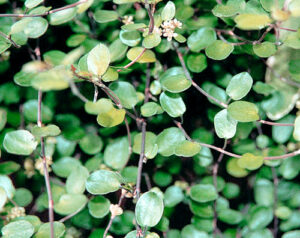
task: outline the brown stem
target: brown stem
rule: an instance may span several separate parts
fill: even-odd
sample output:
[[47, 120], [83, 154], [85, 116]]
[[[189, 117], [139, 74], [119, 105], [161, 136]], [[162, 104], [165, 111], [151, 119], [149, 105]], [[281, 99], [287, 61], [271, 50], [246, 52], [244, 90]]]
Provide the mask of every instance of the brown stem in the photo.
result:
[[61, 11], [78, 6], [79, 5], [88, 1], [89, 0], [81, 0], [77, 2], [63, 7], [51, 10], [41, 14], [0, 14], [0, 17], [16, 17], [20, 18], [27, 17], [37, 17], [46, 16], [53, 13]]
[[214, 101], [218, 104], [225, 108], [229, 107], [228, 106], [228, 105], [220, 101], [207, 93], [199, 86], [195, 83], [191, 77], [191, 76], [187, 68], [182, 55], [177, 46], [176, 47], [174, 43], [173, 46], [175, 49], [179, 59], [182, 67], [184, 71], [185, 75], [190, 82], [191, 80], [192, 85], [202, 94], [206, 97], [209, 98]]
[[10, 42], [14, 47], [18, 48], [22, 47], [19, 45], [11, 39], [11, 36], [9, 36], [0, 31], [0, 36], [4, 37], [4, 38]]
[[150, 65], [148, 62], [147, 66], [146, 77], [146, 85], [144, 93], [145, 94], [144, 103], [144, 104], [148, 102], [149, 101], [150, 91], [150, 82], [151, 76]]
[[94, 91], [95, 89], [94, 93], [93, 103], [94, 101], [94, 103], [97, 102], [98, 94], [99, 93], [98, 90], [98, 86], [96, 85], [94, 85]]
[[81, 211], [82, 211], [82, 210], [84, 207], [76, 211], [75, 212], [68, 215], [59, 220], [59, 222], [63, 223], [71, 218], [76, 215]]
[[123, 70], [124, 69], [127, 69], [128, 68], [137, 62], [143, 55], [146, 51], [146, 48], [144, 48], [140, 54], [132, 61], [126, 65], [122, 67], [122, 69], [118, 69], [117, 72], [119, 72]]
[[297, 32], [297, 30], [283, 27], [278, 26], [277, 28], [283, 30], [294, 32]]
[[[45, 148], [44, 139], [45, 138], [41, 137], [41, 156], [43, 160], [43, 164], [45, 181], [48, 197], [48, 212], [50, 227], [50, 237], [53, 238], [54, 238], [54, 219], [53, 202], [52, 193], [50, 183], [49, 173], [48, 170], [46, 157], [45, 152]], [[38, 92], [38, 110], [37, 123], [38, 127], [42, 127], [42, 101], [42, 92], [40, 89]]]
[[72, 93], [84, 102], [85, 102], [85, 103], [89, 101], [87, 98], [82, 95], [76, 86], [76, 84], [71, 80], [70, 79], [69, 83]]
[[[111, 216], [111, 217], [107, 226], [104, 232], [103, 237], [104, 238], [106, 238], [109, 230], [115, 217], [116, 216]], [[118, 205], [121, 206], [123, 200], [125, 196], [126, 195], [122, 194], [119, 199]]]
[[262, 120], [258, 120], [258, 122], [261, 122], [259, 123], [275, 126], [289, 126], [293, 127], [295, 125], [292, 123], [279, 123], [273, 122]]
[[273, 166], [272, 168], [271, 166], [273, 179], [274, 189], [274, 203], [273, 207], [274, 219], [273, 230], [273, 234], [274, 238], [278, 237], [277, 236], [278, 230], [278, 218], [275, 214], [275, 212], [277, 208], [277, 201], [278, 203], [277, 192], [278, 184], [279, 182], [276, 170]]

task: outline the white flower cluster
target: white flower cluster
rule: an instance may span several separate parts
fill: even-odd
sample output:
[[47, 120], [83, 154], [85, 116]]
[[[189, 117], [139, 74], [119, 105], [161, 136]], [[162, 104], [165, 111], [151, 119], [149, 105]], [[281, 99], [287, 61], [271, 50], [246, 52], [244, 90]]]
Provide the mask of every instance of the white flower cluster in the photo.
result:
[[[38, 158], [35, 162], [35, 169], [38, 170], [39, 170], [40, 174], [44, 175], [44, 169], [43, 160], [42, 158]], [[46, 157], [46, 162], [47, 168], [50, 173], [51, 169], [50, 165], [52, 165], [53, 161], [52, 162], [52, 157]]]
[[6, 218], [8, 219], [6, 220], [11, 220], [18, 217], [24, 216], [26, 215], [25, 212], [25, 208], [23, 207], [15, 207], [11, 208], [11, 209]]
[[123, 209], [117, 204], [111, 204], [109, 209], [111, 213], [111, 216], [114, 217], [118, 216], [122, 214], [123, 214]]
[[122, 20], [122, 23], [126, 25], [133, 24], [134, 24], [133, 20], [133, 16], [129, 16], [125, 15]]
[[173, 37], [177, 37], [178, 35], [175, 31], [176, 28], [180, 28], [182, 27], [182, 23], [176, 19], [171, 19], [173, 20], [164, 21], [161, 25], [162, 29], [162, 33], [164, 37], [166, 37], [168, 41], [171, 41]]

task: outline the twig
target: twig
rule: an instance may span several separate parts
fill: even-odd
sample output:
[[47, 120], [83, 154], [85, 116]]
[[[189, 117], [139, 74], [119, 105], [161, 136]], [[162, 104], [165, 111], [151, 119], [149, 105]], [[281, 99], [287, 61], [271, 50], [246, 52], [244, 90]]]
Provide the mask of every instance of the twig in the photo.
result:
[[16, 43], [16, 42], [12, 40], [10, 36], [7, 35], [0, 31], [0, 36], [4, 37], [4, 38], [10, 42], [14, 47], [18, 48], [22, 47]]
[[[116, 216], [111, 216], [111, 217], [107, 226], [104, 232], [103, 237], [104, 238], [108, 237], [107, 236], [107, 234], [110, 228], [115, 217]], [[122, 202], [125, 196], [126, 195], [122, 193], [119, 199], [118, 206], [121, 207]]]
[[89, 0], [81, 0], [77, 2], [69, 5], [67, 5], [63, 7], [51, 10], [41, 14], [0, 14], [0, 17], [16, 17], [20, 18], [27, 17], [37, 17], [46, 16], [53, 13], [61, 11], [78, 6], [79, 5], [88, 1]]
[[81, 207], [83, 208], [79, 209], [76, 211], [66, 216], [59, 220], [59, 222], [63, 223], [71, 218], [76, 215], [81, 211], [83, 211], [81, 210], [85, 207]]
[[289, 126], [293, 127], [295, 125], [292, 123], [280, 123], [272, 122], [263, 120], [259, 120], [256, 122], [261, 122], [259, 123], [275, 126]]
[[150, 87], [150, 82], [151, 76], [150, 65], [148, 62], [147, 66], [146, 77], [146, 85], [144, 93], [145, 94], [144, 103], [144, 104], [148, 102], [149, 101]]
[[274, 219], [273, 230], [273, 234], [274, 238], [278, 237], [277, 236], [278, 230], [278, 218], [275, 214], [275, 211], [277, 207], [278, 198], [277, 197], [277, 190], [279, 181], [278, 178], [276, 170], [273, 166], [272, 168], [271, 166], [273, 179], [274, 189], [274, 203], [273, 207], [274, 213]]
[[283, 30], [294, 32], [297, 32], [297, 30], [283, 27], [278, 26], [277, 28]]
[[[212, 145], [211, 145], [204, 143], [198, 142], [201, 146], [209, 148], [220, 152], [229, 156], [237, 158], [241, 158], [241, 155], [229, 152], [219, 147]], [[265, 160], [271, 160], [284, 159], [295, 156], [300, 154], [300, 149], [293, 152], [286, 154], [278, 156], [269, 156], [262, 158]], [[192, 141], [191, 137], [188, 135], [182, 126], [181, 123], [175, 121], [175, 123], [180, 130], [182, 131], [186, 138], [188, 140]]]
[[72, 93], [84, 102], [85, 102], [85, 103], [89, 101], [87, 98], [82, 95], [76, 86], [76, 84], [71, 80], [70, 79], [69, 83]]
[[178, 47], [174, 46], [176, 45], [174, 43], [173, 46], [175, 49], [179, 59], [182, 67], [184, 71], [185, 75], [190, 82], [191, 80], [192, 85], [202, 94], [206, 97], [209, 98], [214, 101], [221, 106], [225, 108], [229, 107], [228, 106], [228, 105], [215, 98], [204, 91], [201, 87], [197, 85], [191, 77], [191, 76], [187, 68], [182, 55], [178, 48]]
[[96, 85], [94, 85], [94, 90], [95, 88], [93, 101], [94, 103], [97, 102], [98, 94], [99, 93], [98, 90], [98, 86]]
[[217, 4], [221, 4], [220, 5], [222, 4], [222, 0], [216, 0]]
[[148, 174], [149, 173], [144, 172], [146, 173], [143, 173], [147, 187], [148, 191], [149, 190], [152, 188], [150, 178]]
[[144, 48], [138, 56], [132, 61], [126, 65], [122, 67], [123, 68], [117, 70], [117, 72], [119, 72], [123, 70], [123, 69], [127, 69], [128, 68], [137, 62], [143, 55], [146, 51], [146, 48]]
[[[45, 179], [46, 186], [48, 197], [48, 212], [50, 227], [50, 237], [53, 238], [54, 238], [54, 221], [53, 202], [52, 193], [50, 183], [49, 174], [48, 170], [46, 157], [45, 152], [45, 148], [44, 139], [45, 138], [41, 137], [41, 156], [43, 160], [44, 175]], [[40, 89], [38, 92], [38, 108], [37, 123], [38, 127], [42, 127], [42, 107], [41, 109], [42, 103], [42, 92]]]
[[[218, 194], [217, 182], [217, 178], [219, 166], [222, 161], [223, 157], [224, 157], [224, 153], [220, 153], [219, 157], [218, 158], [216, 163], [214, 164], [213, 169], [213, 180], [214, 186]], [[213, 225], [213, 229], [214, 237], [217, 237], [217, 233], [219, 230], [217, 224], [217, 210], [216, 212], [217, 206], [217, 201], [214, 201], [214, 207], [213, 205], [214, 214]], [[227, 141], [225, 138], [224, 144], [222, 148], [224, 150], [225, 150], [227, 145]]]

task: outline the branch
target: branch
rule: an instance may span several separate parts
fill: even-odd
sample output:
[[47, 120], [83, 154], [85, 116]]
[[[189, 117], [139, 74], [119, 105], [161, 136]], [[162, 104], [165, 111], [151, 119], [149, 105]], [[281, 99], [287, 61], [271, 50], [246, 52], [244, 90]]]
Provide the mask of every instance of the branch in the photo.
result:
[[89, 0], [81, 0], [77, 2], [63, 7], [51, 10], [41, 14], [0, 14], [0, 17], [15, 17], [19, 18], [28, 17], [38, 17], [50, 15], [50, 14], [61, 11], [78, 6], [79, 5], [88, 1]]
[[278, 218], [275, 214], [275, 210], [277, 209], [277, 204], [278, 200], [277, 195], [278, 184], [279, 182], [276, 170], [274, 167], [271, 167], [272, 171], [273, 182], [274, 186], [274, 193], [273, 191], [274, 199], [273, 209], [274, 217], [273, 232], [273, 236], [276, 237], [277, 237], [278, 229]]
[[144, 48], [140, 54], [132, 61], [128, 64], [124, 66], [120, 69], [117, 70], [117, 72], [119, 72], [123, 70], [123, 69], [127, 69], [128, 68], [137, 62], [143, 55], [146, 51], [148, 49]]
[[10, 42], [14, 47], [18, 48], [22, 47], [19, 45], [11, 39], [11, 37], [7, 35], [0, 31], [0, 36], [4, 37], [4, 38]]
[[85, 102], [85, 103], [89, 101], [87, 98], [82, 95], [76, 86], [76, 85], [71, 79], [69, 83], [72, 93], [84, 102]]
[[259, 120], [256, 122], [261, 122], [259, 123], [275, 126], [289, 126], [293, 127], [295, 125], [292, 123], [280, 123], [272, 122], [263, 120]]
[[82, 209], [85, 207], [83, 207], [79, 209], [73, 213], [70, 214], [66, 216], [59, 220], [59, 222], [63, 223], [67, 220], [78, 214], [81, 210], [82, 212]]
[[[241, 158], [241, 155], [229, 152], [219, 147], [212, 145], [204, 143], [198, 142], [201, 146], [209, 148], [232, 157], [239, 158]], [[287, 158], [296, 156], [300, 154], [300, 149], [293, 152], [286, 154], [278, 156], [269, 156], [262, 158], [265, 160], [270, 160], [285, 159]], [[187, 140], [192, 141], [191, 137], [189, 136], [188, 135], [182, 126], [179, 122], [175, 122], [175, 123], [180, 130], [182, 131], [185, 136]]]
[[[49, 174], [48, 170], [46, 157], [45, 152], [45, 148], [44, 139], [45, 138], [41, 137], [41, 156], [43, 160], [44, 174], [46, 186], [48, 197], [48, 213], [50, 225], [50, 237], [53, 238], [54, 238], [54, 222], [53, 201], [51, 188], [50, 183]], [[37, 123], [38, 127], [42, 127], [42, 115], [41, 111], [42, 99], [42, 92], [40, 89], [38, 92], [38, 110]]]

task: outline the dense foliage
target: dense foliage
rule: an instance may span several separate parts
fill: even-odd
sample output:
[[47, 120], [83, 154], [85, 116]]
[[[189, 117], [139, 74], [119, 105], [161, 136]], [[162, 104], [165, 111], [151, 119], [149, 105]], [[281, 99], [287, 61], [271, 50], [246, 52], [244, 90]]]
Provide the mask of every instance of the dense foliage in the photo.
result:
[[96, 237], [198, 238], [221, 237], [269, 238], [273, 237], [300, 238], [300, 143], [299, 89], [300, 85], [300, 0], [176, 0], [172, 1], [150, 0], [76, 0], [54, 1], [32, 0], [15, 1], [0, 0], [0, 153], [0, 225], [3, 238]]

